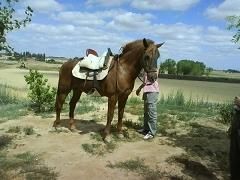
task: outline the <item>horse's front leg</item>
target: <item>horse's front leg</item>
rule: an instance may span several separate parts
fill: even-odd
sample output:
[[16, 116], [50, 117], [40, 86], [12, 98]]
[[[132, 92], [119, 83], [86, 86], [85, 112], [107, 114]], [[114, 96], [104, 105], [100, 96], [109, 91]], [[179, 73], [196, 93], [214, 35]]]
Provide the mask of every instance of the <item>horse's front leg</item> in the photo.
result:
[[104, 129], [103, 134], [103, 140], [105, 140], [106, 136], [109, 135], [111, 127], [111, 123], [113, 118], [115, 106], [116, 106], [117, 98], [117, 97], [118, 96], [114, 95], [108, 98], [108, 106], [107, 119], [107, 123]]
[[73, 95], [71, 99], [69, 104], [70, 108], [69, 115], [69, 128], [71, 131], [75, 131], [76, 129], [74, 116], [74, 112], [76, 105], [76, 104], [80, 98], [80, 97], [82, 93], [79, 89], [74, 89], [73, 91]]
[[128, 97], [129, 94], [123, 94], [119, 96], [118, 99], [118, 117], [117, 130], [119, 134], [122, 134], [122, 123], [123, 125], [122, 121], [124, 112], [124, 110]]

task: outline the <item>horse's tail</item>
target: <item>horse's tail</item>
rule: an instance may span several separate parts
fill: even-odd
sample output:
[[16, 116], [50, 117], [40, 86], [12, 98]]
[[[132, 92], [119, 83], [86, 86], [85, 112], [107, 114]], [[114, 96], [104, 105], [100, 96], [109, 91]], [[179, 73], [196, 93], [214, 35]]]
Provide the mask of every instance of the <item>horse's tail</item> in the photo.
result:
[[61, 67], [59, 71], [58, 89], [57, 91], [58, 95], [60, 93], [67, 93], [71, 90], [72, 80], [73, 78], [72, 74], [72, 70], [76, 64], [78, 62], [74, 61], [68, 61], [64, 63]]

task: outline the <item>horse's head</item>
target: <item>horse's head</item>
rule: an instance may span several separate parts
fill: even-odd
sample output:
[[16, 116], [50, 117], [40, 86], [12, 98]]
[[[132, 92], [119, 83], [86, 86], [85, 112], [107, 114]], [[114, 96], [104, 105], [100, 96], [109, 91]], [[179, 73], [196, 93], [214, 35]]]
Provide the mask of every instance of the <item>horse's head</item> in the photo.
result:
[[142, 61], [142, 65], [145, 72], [147, 73], [147, 77], [150, 82], [154, 82], [157, 78], [158, 77], [157, 70], [158, 70], [157, 63], [157, 59], [159, 58], [160, 54], [158, 48], [159, 48], [165, 43], [158, 44], [150, 43], [149, 44], [145, 38], [143, 39], [143, 43], [145, 50]]

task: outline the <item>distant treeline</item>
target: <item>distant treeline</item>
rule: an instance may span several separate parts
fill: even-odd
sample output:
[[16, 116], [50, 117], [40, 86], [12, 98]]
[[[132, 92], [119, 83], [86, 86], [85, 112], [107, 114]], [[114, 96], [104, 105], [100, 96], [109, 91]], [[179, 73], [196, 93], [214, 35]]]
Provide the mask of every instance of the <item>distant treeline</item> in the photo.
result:
[[43, 53], [31, 53], [27, 51], [25, 52], [19, 53], [15, 52], [14, 55], [15, 58], [18, 59], [31, 58], [35, 58], [35, 60], [40, 61], [45, 61], [45, 57], [46, 59], [45, 53], [41, 54]]
[[201, 76], [184, 75], [170, 74], [163, 74], [159, 73], [159, 78], [168, 79], [172, 79], [185, 80], [202, 81], [217, 82], [234, 83], [240, 83], [240, 79], [231, 78], [223, 77], [217, 77]]
[[231, 73], [240, 73], [240, 71], [232, 69], [227, 69], [229, 70], [224, 70], [224, 72]]
[[208, 67], [202, 62], [190, 60], [181, 60], [177, 62], [175, 60], [171, 59], [166, 59], [165, 61], [160, 64], [160, 69], [159, 73], [165, 74], [190, 75], [196, 76], [209, 75], [212, 70], [213, 72], [213, 68]]

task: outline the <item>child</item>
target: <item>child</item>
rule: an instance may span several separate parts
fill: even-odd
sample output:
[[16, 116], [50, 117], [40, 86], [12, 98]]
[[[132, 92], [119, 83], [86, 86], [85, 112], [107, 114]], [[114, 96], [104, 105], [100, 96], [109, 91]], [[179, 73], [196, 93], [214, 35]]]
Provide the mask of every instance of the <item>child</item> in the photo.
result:
[[157, 80], [152, 83], [147, 80], [147, 75], [145, 72], [144, 77], [144, 83], [137, 89], [136, 93], [138, 96], [140, 92], [143, 87], [143, 91], [144, 109], [144, 125], [143, 129], [138, 130], [138, 132], [143, 134], [145, 135], [143, 139], [147, 140], [150, 139], [154, 138], [155, 134], [156, 136], [157, 126], [157, 104], [159, 93], [159, 87], [158, 82]]

